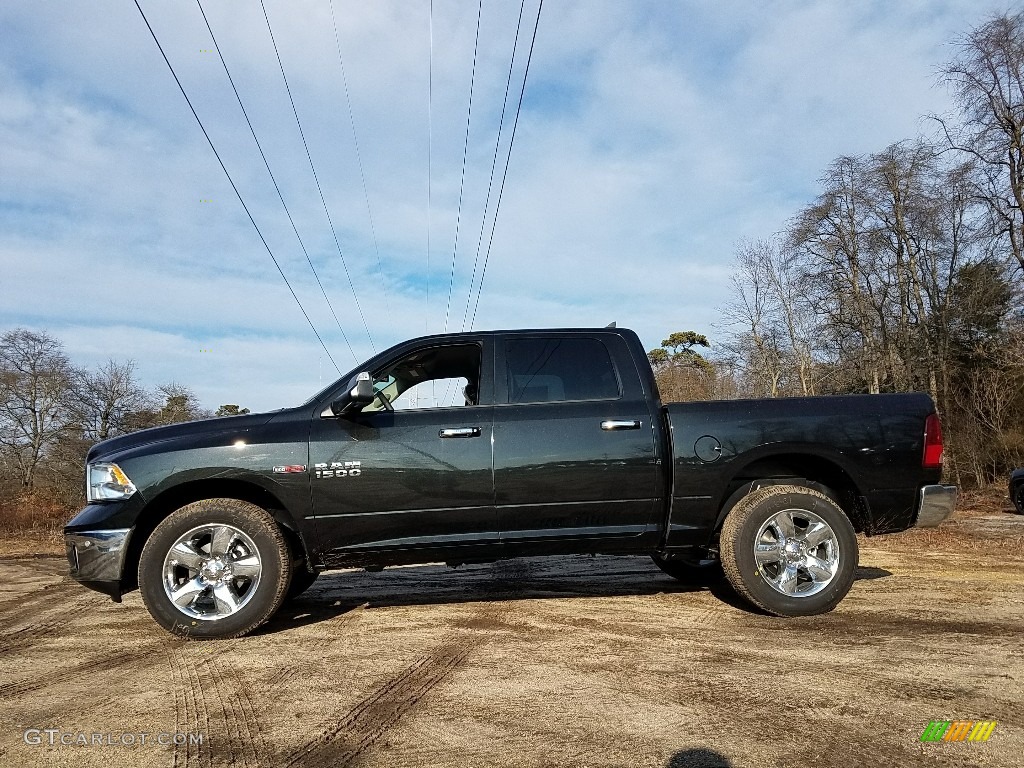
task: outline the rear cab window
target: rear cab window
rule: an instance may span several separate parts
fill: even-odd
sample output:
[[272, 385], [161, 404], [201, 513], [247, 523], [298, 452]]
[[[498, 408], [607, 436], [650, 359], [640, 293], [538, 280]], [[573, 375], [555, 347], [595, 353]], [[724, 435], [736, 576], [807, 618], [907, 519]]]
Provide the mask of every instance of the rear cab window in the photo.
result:
[[507, 389], [507, 402], [511, 404], [539, 403], [618, 399], [621, 395], [621, 384], [608, 349], [600, 339], [588, 337], [547, 337], [508, 338], [504, 344], [505, 359], [505, 382]]

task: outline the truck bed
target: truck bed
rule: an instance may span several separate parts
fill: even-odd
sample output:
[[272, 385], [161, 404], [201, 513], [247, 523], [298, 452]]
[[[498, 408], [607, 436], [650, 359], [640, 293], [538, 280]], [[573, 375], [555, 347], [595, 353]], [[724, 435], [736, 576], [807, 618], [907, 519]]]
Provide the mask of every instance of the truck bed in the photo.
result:
[[[705, 545], [727, 500], [758, 478], [814, 478], [840, 495], [841, 504], [852, 512], [856, 529], [872, 534], [903, 530], [913, 525], [919, 487], [938, 482], [942, 470], [922, 468], [925, 420], [935, 408], [926, 394], [914, 393], [672, 403], [662, 406], [672, 451], [673, 480], [669, 503], [666, 546]], [[918, 474], [908, 479], [907, 472]]]

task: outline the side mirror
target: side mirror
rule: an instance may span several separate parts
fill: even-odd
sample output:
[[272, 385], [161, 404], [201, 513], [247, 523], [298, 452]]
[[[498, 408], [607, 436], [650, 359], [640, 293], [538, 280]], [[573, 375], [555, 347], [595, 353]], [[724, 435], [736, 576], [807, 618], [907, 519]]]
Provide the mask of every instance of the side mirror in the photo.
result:
[[371, 375], [367, 372], [362, 372], [357, 375], [356, 385], [349, 393], [348, 401], [353, 404], [361, 406], [368, 404], [373, 401], [375, 395]]
[[321, 414], [321, 418], [340, 417], [352, 412], [372, 402], [375, 396], [372, 379], [368, 372], [360, 372], [357, 376], [356, 384], [351, 390], [340, 398], [334, 401]]

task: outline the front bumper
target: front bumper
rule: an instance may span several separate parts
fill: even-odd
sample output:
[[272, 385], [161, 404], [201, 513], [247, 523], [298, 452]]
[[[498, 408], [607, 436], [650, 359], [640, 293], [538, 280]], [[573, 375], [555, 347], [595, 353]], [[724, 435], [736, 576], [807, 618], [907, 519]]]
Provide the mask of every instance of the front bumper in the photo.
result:
[[113, 600], [120, 602], [121, 594], [121, 583], [124, 561], [132, 528], [102, 530], [65, 532], [65, 545], [70, 568], [70, 576], [85, 586], [111, 596]]
[[954, 510], [958, 491], [956, 486], [934, 485], [927, 485], [920, 489], [917, 518], [915, 523], [916, 527], [933, 527], [937, 526], [951, 515]]

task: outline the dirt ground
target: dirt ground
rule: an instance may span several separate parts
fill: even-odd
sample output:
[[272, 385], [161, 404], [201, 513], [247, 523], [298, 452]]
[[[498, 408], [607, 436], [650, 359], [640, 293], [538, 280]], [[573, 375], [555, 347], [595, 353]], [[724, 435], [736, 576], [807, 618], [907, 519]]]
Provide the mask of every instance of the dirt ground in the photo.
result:
[[[644, 559], [607, 557], [516, 560], [455, 570], [431, 566], [327, 574], [255, 636], [224, 642], [180, 642], [154, 625], [134, 592], [120, 606], [69, 581], [61, 558], [13, 554], [0, 556], [0, 766], [259, 766], [474, 767], [495, 766], [770, 766], [1024, 766], [1024, 517], [998, 511], [970, 513], [937, 529], [862, 540], [861, 565], [853, 591], [832, 614], [796, 620], [767, 617], [742, 606], [725, 584], [709, 590], [679, 586]], [[920, 743], [919, 736], [931, 720], [997, 720], [991, 739], [983, 743]], [[178, 733], [186, 744], [161, 745]]]

